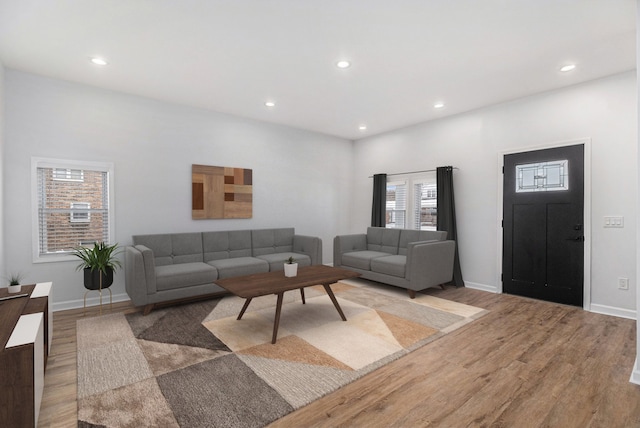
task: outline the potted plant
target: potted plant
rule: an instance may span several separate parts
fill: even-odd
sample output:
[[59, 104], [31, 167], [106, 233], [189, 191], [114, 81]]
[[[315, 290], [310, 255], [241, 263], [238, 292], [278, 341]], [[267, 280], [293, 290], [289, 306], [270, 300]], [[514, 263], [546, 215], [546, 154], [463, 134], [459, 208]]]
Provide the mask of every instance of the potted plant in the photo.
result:
[[285, 262], [284, 267], [285, 276], [288, 277], [293, 277], [297, 276], [297, 271], [298, 265], [293, 257], [289, 257]]
[[20, 282], [22, 278], [23, 277], [19, 274], [11, 274], [8, 278], [9, 283], [8, 288], [8, 292], [11, 293], [16, 293], [21, 291], [21, 287]]
[[113, 274], [116, 268], [122, 267], [120, 261], [115, 257], [117, 254], [118, 244], [108, 245], [103, 242], [95, 242], [94, 247], [79, 247], [75, 248], [73, 254], [82, 260], [75, 270], [84, 270], [84, 287], [90, 290], [101, 290], [109, 287], [113, 282]]

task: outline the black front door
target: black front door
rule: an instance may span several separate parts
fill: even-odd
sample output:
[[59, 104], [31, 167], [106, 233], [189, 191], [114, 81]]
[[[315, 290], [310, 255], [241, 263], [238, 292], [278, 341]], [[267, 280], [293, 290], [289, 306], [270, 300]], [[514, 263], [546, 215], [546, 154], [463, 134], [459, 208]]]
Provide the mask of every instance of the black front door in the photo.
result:
[[504, 155], [503, 231], [503, 292], [578, 306], [583, 306], [584, 238], [584, 144]]

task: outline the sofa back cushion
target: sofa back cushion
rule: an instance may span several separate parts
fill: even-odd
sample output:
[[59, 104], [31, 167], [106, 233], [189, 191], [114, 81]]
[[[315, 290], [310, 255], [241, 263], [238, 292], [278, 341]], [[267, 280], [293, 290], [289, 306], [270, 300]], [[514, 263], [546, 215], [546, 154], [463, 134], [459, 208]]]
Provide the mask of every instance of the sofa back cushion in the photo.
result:
[[206, 232], [202, 233], [203, 239], [203, 254], [205, 262], [240, 257], [251, 257], [251, 230], [240, 230], [238, 231], [222, 231]]
[[203, 257], [202, 250], [203, 246], [201, 233], [179, 233], [177, 234], [136, 235], [132, 237], [134, 245], [143, 245], [149, 248], [153, 251], [156, 266], [162, 266], [182, 263], [203, 262]]
[[447, 235], [446, 231], [413, 230], [408, 229], [400, 229], [400, 234], [398, 254], [403, 255], [407, 255], [407, 250], [408, 244], [412, 242], [425, 241], [434, 241], [432, 240], [441, 241], [446, 240]]
[[293, 248], [293, 237], [295, 233], [294, 228], [279, 228], [277, 229], [266, 229], [252, 230], [251, 233], [253, 252], [252, 256], [260, 256], [268, 254], [282, 253], [287, 252], [292, 252]]
[[398, 249], [400, 233], [400, 229], [390, 229], [378, 227], [369, 227], [367, 230], [367, 249], [371, 251], [375, 251], [388, 253], [394, 255], [398, 255]]

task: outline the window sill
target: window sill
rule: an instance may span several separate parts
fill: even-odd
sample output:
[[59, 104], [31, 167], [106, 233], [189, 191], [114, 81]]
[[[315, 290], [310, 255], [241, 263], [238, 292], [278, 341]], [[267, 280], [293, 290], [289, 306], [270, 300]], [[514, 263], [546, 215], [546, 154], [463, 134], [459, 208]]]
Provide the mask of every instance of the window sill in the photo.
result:
[[68, 262], [73, 261], [81, 261], [77, 257], [72, 254], [66, 253], [60, 254], [52, 254], [48, 255], [34, 256], [33, 261], [34, 264], [43, 263]]

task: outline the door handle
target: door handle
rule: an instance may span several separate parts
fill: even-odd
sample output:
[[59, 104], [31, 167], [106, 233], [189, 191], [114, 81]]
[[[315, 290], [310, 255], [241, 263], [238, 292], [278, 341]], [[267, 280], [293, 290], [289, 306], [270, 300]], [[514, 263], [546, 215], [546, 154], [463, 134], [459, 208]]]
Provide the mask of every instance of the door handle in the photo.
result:
[[571, 241], [575, 241], [584, 242], [585, 239], [584, 236], [577, 236], [579, 237], [572, 238], [568, 238], [565, 240]]

